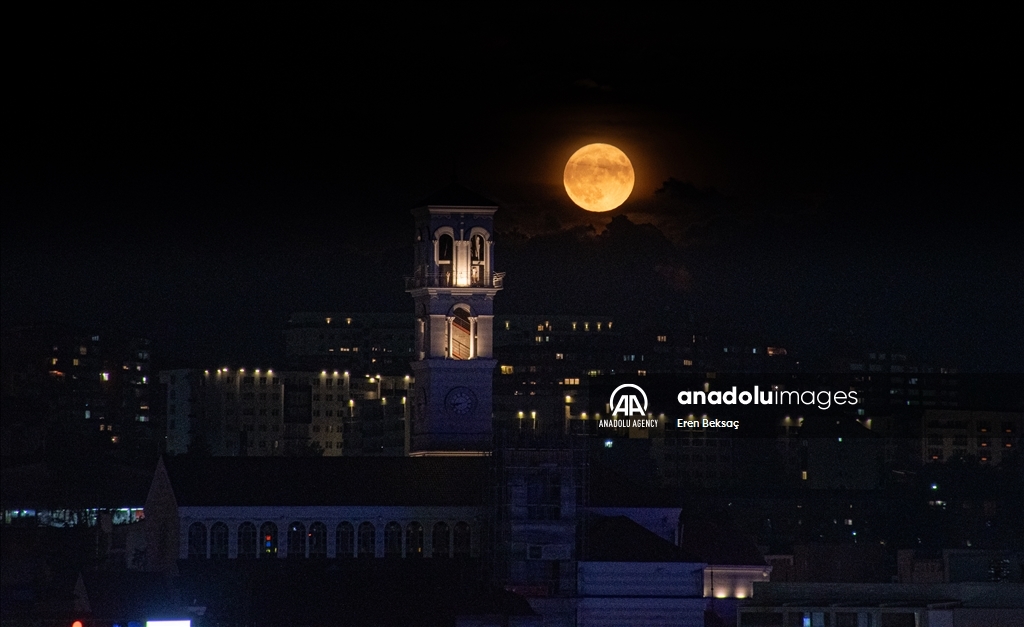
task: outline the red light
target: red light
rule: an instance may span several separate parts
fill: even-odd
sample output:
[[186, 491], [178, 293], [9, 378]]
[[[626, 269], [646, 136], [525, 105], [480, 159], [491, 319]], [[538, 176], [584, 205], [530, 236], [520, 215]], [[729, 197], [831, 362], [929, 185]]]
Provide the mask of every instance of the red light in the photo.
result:
[[270, 535], [266, 535], [265, 538], [266, 541], [270, 541], [271, 540], [271, 536]]
[[83, 625], [82, 621], [77, 620], [72, 623], [71, 627], [83, 627]]

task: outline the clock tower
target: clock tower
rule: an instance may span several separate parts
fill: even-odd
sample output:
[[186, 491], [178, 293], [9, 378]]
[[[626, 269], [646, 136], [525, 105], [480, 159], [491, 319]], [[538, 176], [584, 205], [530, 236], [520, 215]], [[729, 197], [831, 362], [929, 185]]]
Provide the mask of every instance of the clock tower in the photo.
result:
[[415, 311], [415, 359], [411, 365], [416, 379], [410, 397], [412, 405], [406, 440], [408, 455], [482, 455], [490, 453], [492, 446], [492, 376], [496, 364], [492, 352], [493, 299], [502, 286], [503, 273], [494, 272], [493, 247], [493, 217], [497, 207], [494, 203], [458, 185], [453, 185], [427, 198], [412, 211], [415, 221], [414, 275], [406, 279], [406, 291], [413, 296]]

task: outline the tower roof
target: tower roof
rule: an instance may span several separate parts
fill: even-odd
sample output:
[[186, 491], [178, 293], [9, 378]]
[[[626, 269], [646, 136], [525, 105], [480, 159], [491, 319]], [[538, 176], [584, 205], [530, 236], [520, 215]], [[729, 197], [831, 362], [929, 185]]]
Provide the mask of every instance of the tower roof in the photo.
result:
[[497, 208], [497, 203], [457, 183], [452, 183], [447, 186], [430, 194], [418, 202], [415, 207], [441, 206], [446, 207], [480, 207]]

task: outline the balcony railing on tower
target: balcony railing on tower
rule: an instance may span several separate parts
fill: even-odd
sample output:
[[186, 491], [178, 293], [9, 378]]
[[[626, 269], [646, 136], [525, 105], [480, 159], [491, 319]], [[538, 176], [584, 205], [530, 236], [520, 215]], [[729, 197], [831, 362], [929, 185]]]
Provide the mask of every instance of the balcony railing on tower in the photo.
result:
[[461, 277], [455, 276], [450, 272], [440, 272], [438, 273], [429, 273], [417, 276], [405, 277], [405, 289], [410, 290], [418, 288], [436, 287], [445, 288], [478, 287], [483, 288], [502, 289], [505, 272], [496, 272], [489, 275]]

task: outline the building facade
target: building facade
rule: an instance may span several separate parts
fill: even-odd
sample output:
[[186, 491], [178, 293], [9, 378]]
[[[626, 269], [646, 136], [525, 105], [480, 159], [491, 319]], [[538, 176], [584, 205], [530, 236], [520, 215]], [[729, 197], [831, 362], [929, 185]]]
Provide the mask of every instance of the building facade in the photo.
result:
[[412, 382], [409, 375], [372, 375], [353, 376], [349, 371], [288, 371], [220, 368], [215, 370], [182, 369], [162, 372], [160, 378], [166, 389], [167, 430], [166, 435], [166, 453], [173, 455], [193, 451], [214, 456], [401, 455], [405, 452], [405, 424], [408, 418], [407, 394]]
[[295, 312], [290, 317], [284, 333], [286, 366], [293, 370], [332, 370], [389, 375], [409, 375], [409, 364], [414, 358], [413, 318], [408, 314], [349, 312]]
[[973, 459], [984, 464], [996, 465], [1016, 452], [1020, 441], [1020, 434], [1024, 426], [1024, 412], [977, 411], [950, 409], [931, 409], [924, 412], [922, 418], [922, 463]]
[[53, 326], [34, 326], [5, 329], [2, 336], [2, 385], [4, 418], [0, 440], [3, 455], [31, 455], [46, 449], [72, 455], [86, 451], [116, 451], [125, 456], [149, 457], [156, 454], [160, 431], [153, 421], [150, 343], [147, 339], [94, 331]]

